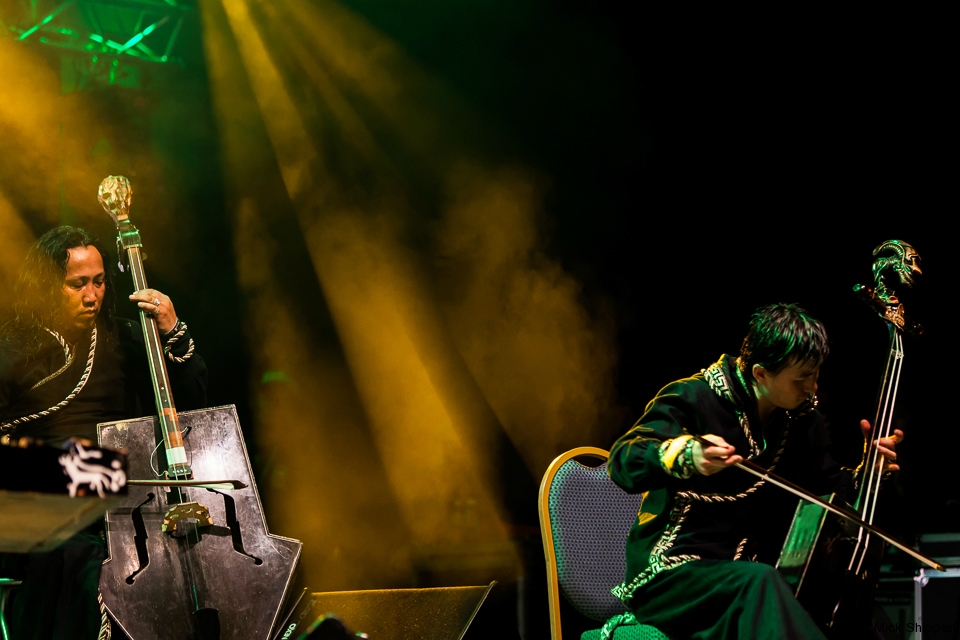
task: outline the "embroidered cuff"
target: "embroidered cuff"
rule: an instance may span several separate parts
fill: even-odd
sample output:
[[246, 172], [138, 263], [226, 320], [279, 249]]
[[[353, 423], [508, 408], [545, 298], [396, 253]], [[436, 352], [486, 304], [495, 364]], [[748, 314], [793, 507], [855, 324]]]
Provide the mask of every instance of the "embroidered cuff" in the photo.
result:
[[[188, 328], [185, 322], [178, 320], [173, 329], [162, 336], [164, 343], [163, 351], [171, 362], [182, 363], [187, 361], [192, 357], [195, 347], [193, 339], [189, 335]], [[175, 355], [172, 350], [176, 349], [179, 355]], [[177, 349], [178, 342], [180, 346]]]
[[662, 442], [658, 450], [660, 466], [670, 475], [682, 479], [688, 479], [696, 473], [696, 468], [693, 458], [693, 448], [696, 441], [691, 435], [685, 435]]

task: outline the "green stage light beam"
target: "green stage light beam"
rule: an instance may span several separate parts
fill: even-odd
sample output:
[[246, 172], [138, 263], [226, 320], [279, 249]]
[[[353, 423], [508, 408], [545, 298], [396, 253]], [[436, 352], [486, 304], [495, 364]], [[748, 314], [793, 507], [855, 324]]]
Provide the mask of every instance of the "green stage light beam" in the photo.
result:
[[19, 38], [21, 42], [37, 31], [44, 25], [48, 24], [50, 22], [60, 13], [66, 8], [72, 4], [74, 0], [68, 0], [68, 1], [60, 5], [38, 23], [29, 29], [23, 32]]
[[123, 53], [138, 43], [160, 26], [167, 22], [170, 16], [164, 16], [161, 20], [147, 27], [142, 31], [130, 38], [118, 51], [118, 53]]
[[[168, 60], [175, 43], [178, 37], [183, 24], [183, 18], [181, 17], [178, 21], [168, 41], [167, 46], [160, 60], [164, 62]], [[172, 3], [172, 0], [167, 0], [167, 1]]]
[[110, 39], [105, 39], [101, 36], [97, 34], [90, 34], [89, 38], [94, 41], [105, 45], [117, 50], [119, 50], [124, 46]]

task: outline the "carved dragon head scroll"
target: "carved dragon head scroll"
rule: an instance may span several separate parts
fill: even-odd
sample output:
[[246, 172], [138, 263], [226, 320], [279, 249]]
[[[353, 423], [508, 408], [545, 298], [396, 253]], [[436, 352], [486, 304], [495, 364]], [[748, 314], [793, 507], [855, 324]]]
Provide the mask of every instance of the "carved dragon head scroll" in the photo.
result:
[[876, 259], [873, 264], [872, 268], [874, 280], [876, 284], [876, 292], [879, 297], [889, 304], [898, 304], [896, 293], [892, 288], [894, 284], [887, 279], [890, 273], [894, 274], [902, 285], [911, 288], [922, 274], [920, 257], [917, 251], [908, 243], [898, 240], [887, 240], [880, 245], [872, 252]]

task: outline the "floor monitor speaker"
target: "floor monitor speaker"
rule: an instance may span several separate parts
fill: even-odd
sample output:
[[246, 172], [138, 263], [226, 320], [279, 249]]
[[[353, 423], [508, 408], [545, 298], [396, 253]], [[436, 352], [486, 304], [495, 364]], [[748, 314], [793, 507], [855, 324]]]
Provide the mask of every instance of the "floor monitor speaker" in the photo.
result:
[[516, 637], [516, 631], [504, 633], [496, 627], [498, 616], [483, 608], [496, 582], [487, 586], [328, 592], [312, 593], [302, 598], [281, 628], [276, 640], [305, 640], [312, 637], [310, 628], [325, 615], [334, 614], [353, 632], [364, 633], [372, 640], [485, 640], [489, 638]]

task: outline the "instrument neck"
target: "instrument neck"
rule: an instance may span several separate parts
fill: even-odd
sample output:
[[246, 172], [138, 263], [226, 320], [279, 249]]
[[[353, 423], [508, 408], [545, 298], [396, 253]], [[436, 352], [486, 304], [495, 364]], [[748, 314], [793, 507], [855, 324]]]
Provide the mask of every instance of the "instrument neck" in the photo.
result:
[[[192, 477], [192, 472], [188, 464], [165, 361], [163, 348], [155, 319], [152, 315], [141, 309], [140, 318], [157, 410], [166, 453], [168, 475], [175, 479], [188, 479]], [[144, 269], [139, 232], [129, 220], [121, 220], [118, 225], [118, 243], [125, 252], [135, 289], [139, 291], [148, 288]]]

